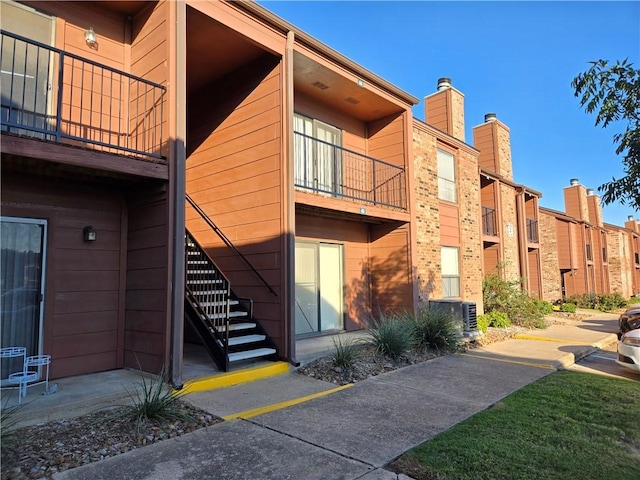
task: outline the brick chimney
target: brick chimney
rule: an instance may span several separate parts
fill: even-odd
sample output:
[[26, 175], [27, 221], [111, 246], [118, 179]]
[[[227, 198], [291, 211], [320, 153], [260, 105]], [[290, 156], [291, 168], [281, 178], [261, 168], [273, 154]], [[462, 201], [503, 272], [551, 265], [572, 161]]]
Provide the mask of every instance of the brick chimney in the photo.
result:
[[587, 203], [590, 221], [590, 223], [603, 228], [602, 204], [601, 206], [600, 196], [596, 194], [593, 189], [587, 189], [586, 192]]
[[425, 119], [426, 123], [462, 141], [465, 141], [464, 102], [464, 95], [459, 91], [451, 86], [451, 79], [446, 77], [438, 79], [437, 92], [425, 97]]
[[635, 219], [632, 215], [628, 215], [628, 219], [625, 223], [625, 228], [626, 228], [635, 232], [640, 233], [640, 221]]
[[579, 183], [577, 178], [570, 179], [570, 186], [564, 188], [565, 210], [567, 215], [571, 216], [580, 220], [591, 223], [589, 215], [589, 209], [587, 201], [587, 192], [585, 187]]
[[510, 142], [510, 130], [505, 124], [498, 120], [495, 113], [487, 113], [484, 118], [484, 123], [473, 128], [474, 147], [480, 151], [478, 162], [479, 166], [498, 174], [510, 180], [513, 180], [513, 175], [512, 160]]

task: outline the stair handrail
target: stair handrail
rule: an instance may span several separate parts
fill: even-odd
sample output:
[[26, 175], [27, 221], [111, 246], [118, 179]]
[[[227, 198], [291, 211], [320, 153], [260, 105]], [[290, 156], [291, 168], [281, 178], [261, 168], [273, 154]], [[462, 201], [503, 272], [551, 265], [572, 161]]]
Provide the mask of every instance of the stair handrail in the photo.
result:
[[225, 244], [230, 248], [238, 255], [240, 256], [245, 263], [271, 292], [274, 296], [278, 296], [274, 289], [272, 288], [264, 278], [251, 263], [235, 246], [199, 206], [195, 202], [188, 194], [185, 194], [186, 199], [194, 209], [207, 223]]

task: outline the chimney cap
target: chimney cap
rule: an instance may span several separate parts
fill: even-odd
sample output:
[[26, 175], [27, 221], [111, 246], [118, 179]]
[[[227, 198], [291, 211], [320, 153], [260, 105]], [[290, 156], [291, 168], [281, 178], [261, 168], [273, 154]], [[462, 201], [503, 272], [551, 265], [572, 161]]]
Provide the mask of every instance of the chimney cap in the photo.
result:
[[589, 196], [593, 196], [594, 194], [594, 190], [591, 188], [589, 188], [586, 190], [586, 194]]
[[628, 217], [628, 221], [633, 221], [635, 220], [633, 215], [629, 215]]
[[485, 123], [498, 120], [497, 119], [497, 116], [495, 112], [491, 112], [484, 115], [484, 119]]
[[438, 92], [439, 91], [450, 88], [452, 86], [452, 82], [450, 77], [442, 77], [438, 79], [437, 88]]
[[570, 186], [574, 186], [579, 185], [579, 179], [577, 178], [573, 178], [571, 179], [570, 180]]

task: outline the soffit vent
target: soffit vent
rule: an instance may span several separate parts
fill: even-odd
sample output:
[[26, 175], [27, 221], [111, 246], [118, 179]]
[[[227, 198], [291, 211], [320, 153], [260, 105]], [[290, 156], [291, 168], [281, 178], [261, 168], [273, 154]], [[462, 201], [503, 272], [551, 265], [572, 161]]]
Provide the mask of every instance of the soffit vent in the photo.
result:
[[351, 104], [355, 105], [360, 103], [360, 101], [352, 97], [349, 97], [345, 98], [345, 101]]
[[312, 86], [316, 87], [322, 90], [325, 90], [329, 88], [327, 85], [319, 81], [317, 81], [313, 83]]

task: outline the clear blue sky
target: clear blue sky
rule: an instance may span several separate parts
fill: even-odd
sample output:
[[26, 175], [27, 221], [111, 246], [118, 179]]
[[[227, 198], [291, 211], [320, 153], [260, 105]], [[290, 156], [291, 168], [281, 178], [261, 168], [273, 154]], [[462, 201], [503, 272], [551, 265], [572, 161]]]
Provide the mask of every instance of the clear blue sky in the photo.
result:
[[[563, 189], [571, 178], [578, 178], [581, 184], [594, 189], [622, 172], [620, 159], [616, 156], [612, 136], [620, 127], [613, 126], [603, 129], [594, 126], [595, 117], [582, 111], [570, 85], [575, 76], [589, 67], [588, 62], [601, 58], [613, 61], [627, 58], [640, 69], [640, 1], [602, 2], [407, 1], [282, 1], [258, 0], [267, 9], [393, 84], [420, 99], [435, 91], [438, 77], [451, 77], [453, 85], [465, 95], [466, 142], [473, 144], [471, 128], [483, 122], [485, 113], [494, 112], [511, 130], [514, 181], [542, 192], [541, 206], [564, 211]], [[604, 221], [622, 226], [630, 214], [639, 219], [640, 213], [627, 206], [612, 205], [604, 208]], [[414, 116], [424, 121], [424, 104], [422, 100], [413, 110]]]

